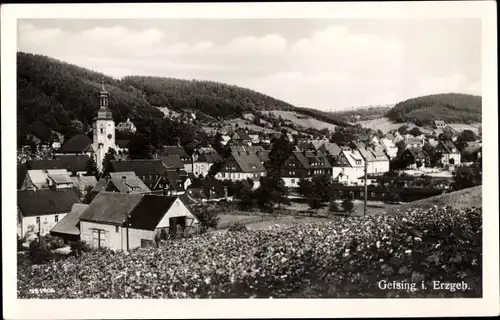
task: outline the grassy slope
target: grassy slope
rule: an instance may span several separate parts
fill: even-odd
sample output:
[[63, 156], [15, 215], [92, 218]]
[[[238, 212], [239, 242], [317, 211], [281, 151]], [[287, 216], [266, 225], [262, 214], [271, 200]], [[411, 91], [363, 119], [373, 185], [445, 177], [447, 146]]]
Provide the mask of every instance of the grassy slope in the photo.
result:
[[385, 212], [390, 214], [400, 210], [404, 210], [418, 208], [430, 208], [434, 206], [444, 206], [448, 205], [455, 208], [478, 207], [482, 207], [482, 186], [478, 186], [466, 189], [424, 199], [404, 204], [400, 206], [394, 207]]

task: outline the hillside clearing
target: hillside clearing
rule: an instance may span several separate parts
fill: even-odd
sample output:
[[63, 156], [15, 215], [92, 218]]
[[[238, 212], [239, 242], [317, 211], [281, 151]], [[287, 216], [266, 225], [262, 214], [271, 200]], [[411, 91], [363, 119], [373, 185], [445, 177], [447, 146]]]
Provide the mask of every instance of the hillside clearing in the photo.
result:
[[315, 119], [309, 116], [303, 115], [293, 111], [285, 111], [274, 110], [270, 111], [262, 111], [262, 114], [268, 115], [272, 114], [276, 117], [280, 116], [284, 120], [289, 120], [295, 125], [301, 126], [307, 128], [311, 128], [319, 130], [327, 129], [331, 131], [335, 131], [336, 125], [335, 125]]
[[367, 121], [361, 121], [357, 123], [363, 127], [368, 128], [376, 131], [380, 129], [383, 133], [386, 133], [392, 130], [396, 130], [397, 129], [403, 125], [402, 123], [396, 123], [386, 117], [376, 119]]
[[426, 209], [436, 206], [451, 206], [454, 208], [461, 209], [469, 207], [482, 207], [482, 186], [477, 186], [475, 187], [466, 189], [424, 199], [396, 206], [385, 211], [388, 214], [393, 214], [397, 211], [419, 208]]

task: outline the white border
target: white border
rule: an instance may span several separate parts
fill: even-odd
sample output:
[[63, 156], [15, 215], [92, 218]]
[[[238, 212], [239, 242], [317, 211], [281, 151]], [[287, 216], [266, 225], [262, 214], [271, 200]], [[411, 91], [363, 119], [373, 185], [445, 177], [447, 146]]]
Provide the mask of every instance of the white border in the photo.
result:
[[[316, 3], [154, 4], [131, 4], [3, 5], [1, 9], [1, 36], [2, 159], [3, 291], [4, 319], [135, 318], [186, 318], [315, 317], [438, 316], [499, 315], [500, 301], [499, 297], [498, 234], [498, 152], [497, 148], [498, 126], [496, 7], [495, 1], [420, 2]], [[483, 204], [484, 214], [484, 266], [483, 277], [484, 295], [482, 299], [332, 299], [244, 300], [240, 299], [224, 300], [67, 300], [16, 300], [15, 232], [16, 214], [16, 162], [15, 158], [16, 150], [15, 132], [17, 23], [19, 18], [167, 18], [172, 19], [195, 18], [427, 18], [482, 18], [482, 63], [484, 164]]]

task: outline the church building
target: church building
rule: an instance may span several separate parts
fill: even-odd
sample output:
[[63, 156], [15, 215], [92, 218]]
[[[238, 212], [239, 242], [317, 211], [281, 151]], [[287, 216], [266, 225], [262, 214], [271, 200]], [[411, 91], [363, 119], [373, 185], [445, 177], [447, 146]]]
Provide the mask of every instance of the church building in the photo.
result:
[[111, 111], [108, 109], [109, 95], [102, 82], [102, 88], [100, 92], [99, 99], [100, 108], [99, 109], [93, 123], [93, 147], [97, 168], [101, 173], [103, 169], [103, 161], [106, 154], [110, 148], [117, 150], [117, 147], [115, 143], [115, 123], [113, 119]]

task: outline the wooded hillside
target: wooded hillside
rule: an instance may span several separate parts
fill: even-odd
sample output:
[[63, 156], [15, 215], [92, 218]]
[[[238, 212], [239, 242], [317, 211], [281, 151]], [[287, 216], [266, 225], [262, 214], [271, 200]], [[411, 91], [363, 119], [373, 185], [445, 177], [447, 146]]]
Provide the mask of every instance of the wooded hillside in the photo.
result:
[[464, 123], [468, 124], [481, 121], [482, 100], [480, 96], [454, 93], [430, 95], [406, 100], [398, 103], [387, 113], [387, 117], [396, 122], [405, 122], [409, 121], [413, 122], [417, 125], [426, 125], [431, 124], [435, 120], [443, 120], [449, 123]]

